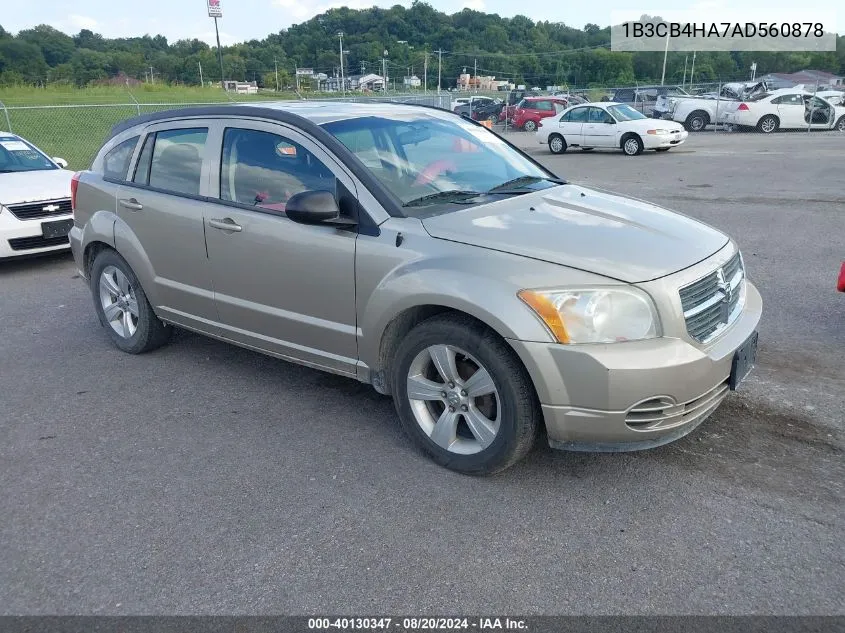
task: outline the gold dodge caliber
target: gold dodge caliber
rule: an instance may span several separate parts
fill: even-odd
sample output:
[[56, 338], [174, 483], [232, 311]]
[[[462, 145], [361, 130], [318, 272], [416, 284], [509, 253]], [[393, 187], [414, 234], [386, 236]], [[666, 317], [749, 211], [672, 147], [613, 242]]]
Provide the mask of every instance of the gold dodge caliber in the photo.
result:
[[511, 466], [530, 450], [543, 423], [551, 446], [562, 449], [612, 451], [650, 448], [683, 437], [708, 417], [749, 372], [755, 358], [762, 299], [747, 277], [737, 244], [718, 230], [656, 206], [567, 183], [486, 128], [449, 112], [410, 105], [323, 103], [218, 106], [162, 112], [118, 124], [89, 169], [74, 176], [71, 246], [82, 276], [88, 281], [99, 320], [115, 345], [128, 353], [146, 352], [164, 344], [175, 325], [277, 357], [360, 380], [393, 397], [399, 418], [411, 439], [440, 464], [464, 473], [488, 474]]

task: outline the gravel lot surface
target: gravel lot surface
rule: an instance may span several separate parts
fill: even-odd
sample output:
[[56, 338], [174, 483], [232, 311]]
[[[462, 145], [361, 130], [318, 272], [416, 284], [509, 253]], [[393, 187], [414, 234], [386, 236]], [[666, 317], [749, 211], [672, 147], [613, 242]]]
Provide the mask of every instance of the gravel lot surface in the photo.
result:
[[738, 241], [765, 302], [758, 369], [709, 421], [677, 443], [647, 452], [628, 454], [571, 454], [540, 447], [524, 463], [492, 479], [467, 478], [439, 468], [413, 449], [398, 427], [391, 401], [354, 381], [305, 369], [185, 332], [155, 354], [133, 357], [113, 349], [95, 318], [91, 300], [68, 255], [0, 263], [0, 561], [0, 614], [389, 614], [517, 613], [522, 614], [845, 614], [845, 463], [845, 353], [845, 295], [835, 293], [835, 277], [845, 254], [845, 136], [838, 134], [732, 134], [705, 132], [667, 153], [630, 158], [616, 152], [574, 150], [554, 158], [528, 134], [509, 135], [564, 178], [646, 199], [697, 217], [726, 231]]

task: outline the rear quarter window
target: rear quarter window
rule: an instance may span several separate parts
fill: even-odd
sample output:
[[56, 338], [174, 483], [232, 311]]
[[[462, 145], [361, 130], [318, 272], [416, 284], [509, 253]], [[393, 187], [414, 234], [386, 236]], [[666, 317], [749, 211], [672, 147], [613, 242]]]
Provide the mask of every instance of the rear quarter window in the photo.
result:
[[119, 180], [126, 180], [130, 162], [135, 148], [138, 142], [139, 136], [135, 136], [120, 143], [107, 152], [103, 159], [103, 175], [108, 178]]

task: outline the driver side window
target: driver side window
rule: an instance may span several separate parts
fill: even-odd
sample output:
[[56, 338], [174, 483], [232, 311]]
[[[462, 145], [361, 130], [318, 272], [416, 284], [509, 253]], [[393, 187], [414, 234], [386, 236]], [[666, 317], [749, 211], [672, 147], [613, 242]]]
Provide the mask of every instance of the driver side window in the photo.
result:
[[228, 128], [224, 132], [220, 179], [220, 199], [283, 213], [287, 201], [294, 195], [309, 190], [323, 190], [336, 194], [336, 180], [332, 172], [310, 152], [299, 144], [276, 134], [259, 130]]

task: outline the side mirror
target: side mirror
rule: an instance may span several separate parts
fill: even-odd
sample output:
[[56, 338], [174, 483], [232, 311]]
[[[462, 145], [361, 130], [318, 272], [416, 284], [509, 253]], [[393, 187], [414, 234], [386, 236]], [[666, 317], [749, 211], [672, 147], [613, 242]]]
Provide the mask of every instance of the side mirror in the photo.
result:
[[65, 159], [58, 157], [53, 157], [52, 160], [63, 169], [68, 167], [68, 163]]
[[605, 120], [605, 123], [608, 124], [612, 125], [616, 123], [615, 122], [614, 120]]
[[319, 224], [339, 219], [339, 208], [333, 193], [326, 191], [304, 191], [291, 197], [285, 204], [285, 213], [288, 218], [296, 222], [304, 224]]

